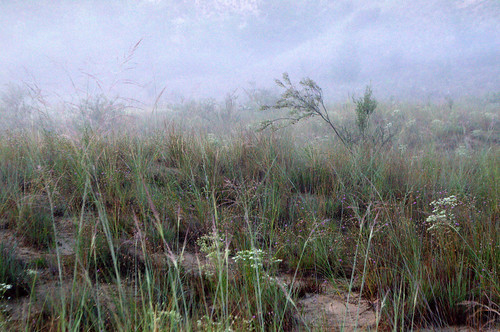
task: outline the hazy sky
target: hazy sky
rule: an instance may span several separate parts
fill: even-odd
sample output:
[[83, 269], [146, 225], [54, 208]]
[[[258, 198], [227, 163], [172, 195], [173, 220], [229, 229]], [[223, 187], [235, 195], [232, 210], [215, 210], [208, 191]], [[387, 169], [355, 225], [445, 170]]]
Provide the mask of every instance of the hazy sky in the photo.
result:
[[260, 86], [272, 86], [285, 70], [295, 81], [307, 75], [317, 81], [331, 96], [345, 96], [371, 82], [380, 95], [417, 94], [424, 95], [473, 92], [500, 91], [500, 0], [429, 1], [385, 0], [317, 0], [275, 1], [253, 0], [180, 0], [18, 1], [0, 0], [0, 84], [33, 80], [48, 93], [90, 93], [123, 94], [142, 99], [152, 98], [165, 87], [167, 94], [182, 94], [186, 96], [220, 96], [237, 88], [247, 87], [251, 81]]

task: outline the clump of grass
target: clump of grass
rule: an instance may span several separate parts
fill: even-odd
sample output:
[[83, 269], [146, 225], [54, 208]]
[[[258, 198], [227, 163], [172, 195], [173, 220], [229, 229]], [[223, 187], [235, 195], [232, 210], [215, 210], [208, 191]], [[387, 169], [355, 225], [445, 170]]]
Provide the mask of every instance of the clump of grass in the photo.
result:
[[130, 240], [126, 240], [122, 239], [122, 243], [118, 245], [118, 240], [113, 239], [111, 247], [105, 234], [101, 230], [93, 232], [84, 231], [78, 244], [77, 253], [77, 270], [81, 273], [84, 278], [88, 277], [92, 280], [97, 280], [107, 282], [116, 278], [116, 271], [113, 262], [113, 252], [118, 259], [118, 272], [123, 276], [134, 275], [137, 271], [144, 270], [145, 258], [139, 243], [134, 243]]
[[16, 227], [18, 234], [24, 238], [26, 242], [35, 247], [43, 249], [52, 247], [55, 241], [55, 237], [53, 223], [54, 221], [52, 212], [50, 207], [45, 200], [38, 200], [28, 197], [22, 201], [19, 211], [18, 221]]
[[100, 289], [100, 294], [98, 293], [99, 287], [91, 288], [88, 284], [82, 283], [75, 283], [69, 288], [62, 288], [56, 292], [49, 294], [45, 299], [42, 315], [42, 321], [33, 320], [36, 325], [31, 328], [43, 328], [43, 322], [50, 322], [53, 328], [77, 330], [112, 330], [119, 327], [111, 312], [113, 304], [113, 296], [108, 289]]
[[3, 284], [4, 290], [3, 295], [6, 297], [13, 296], [17, 297], [26, 295], [30, 293], [32, 284], [30, 276], [27, 272], [27, 268], [26, 263], [16, 257], [15, 247], [8, 245], [4, 243], [0, 243], [0, 284]]
[[254, 249], [250, 250], [241, 250], [236, 253], [233, 260], [237, 263], [238, 278], [235, 283], [242, 289], [240, 291], [243, 296], [246, 314], [247, 319], [260, 321], [266, 326], [273, 326], [273, 329], [283, 328], [288, 329], [294, 324], [293, 313], [295, 304], [290, 291], [282, 282], [271, 274], [276, 272], [275, 266], [282, 261], [266, 255], [262, 249]]

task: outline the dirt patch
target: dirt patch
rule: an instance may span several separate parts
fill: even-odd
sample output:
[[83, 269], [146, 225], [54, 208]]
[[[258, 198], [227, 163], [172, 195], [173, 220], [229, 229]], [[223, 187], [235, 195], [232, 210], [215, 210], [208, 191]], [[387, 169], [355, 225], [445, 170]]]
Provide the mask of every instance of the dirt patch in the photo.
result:
[[14, 231], [10, 229], [4, 228], [0, 228], [0, 243], [10, 244], [8, 245], [15, 247], [16, 257], [23, 262], [28, 262], [39, 258], [44, 256], [44, 252], [40, 251], [28, 246], [24, 245], [23, 241], [18, 239]]
[[376, 306], [368, 300], [360, 299], [359, 293], [351, 293], [348, 299], [346, 292], [341, 291], [330, 282], [326, 280], [322, 281], [312, 277], [296, 277], [286, 274], [278, 277], [279, 282], [286, 286], [286, 289], [289, 289], [300, 298], [295, 302], [299, 312], [294, 317], [303, 324], [294, 330], [301, 331], [305, 329], [328, 331], [333, 331], [376, 330], [377, 326], [377, 317]]
[[[40, 250], [31, 246], [24, 241], [23, 238], [18, 236], [15, 231], [6, 227], [0, 227], [0, 242], [11, 244], [15, 247], [16, 257], [24, 262], [29, 262], [44, 257], [49, 257], [55, 254], [55, 248], [48, 250]], [[57, 248], [61, 256], [69, 256], [74, 255], [75, 241], [75, 233], [74, 226], [71, 220], [67, 219], [63, 219], [56, 221], [56, 234]]]
[[[311, 330], [331, 331], [376, 330], [378, 313], [375, 311], [376, 306], [369, 301], [361, 298], [358, 293], [351, 293], [349, 298], [345, 292], [341, 292], [328, 281], [324, 281], [316, 289], [314, 293], [305, 292], [296, 302], [299, 312], [295, 317]], [[305, 290], [314, 289], [307, 280], [297, 279], [293, 286], [300, 292], [300, 287], [306, 287]], [[300, 328], [295, 331], [302, 330]]]
[[56, 231], [57, 235], [56, 239], [59, 252], [60, 256], [69, 256], [74, 255], [75, 251], [76, 237], [75, 230], [75, 226], [71, 219], [60, 219], [56, 224]]
[[365, 330], [375, 330], [377, 326], [377, 315], [371, 304], [365, 300], [359, 300], [355, 293], [352, 299], [348, 303], [346, 297], [333, 294], [310, 294], [298, 300], [297, 304], [301, 313], [301, 320], [309, 327], [314, 329], [329, 330], [338, 331], [336, 330], [352, 331], [356, 329]]

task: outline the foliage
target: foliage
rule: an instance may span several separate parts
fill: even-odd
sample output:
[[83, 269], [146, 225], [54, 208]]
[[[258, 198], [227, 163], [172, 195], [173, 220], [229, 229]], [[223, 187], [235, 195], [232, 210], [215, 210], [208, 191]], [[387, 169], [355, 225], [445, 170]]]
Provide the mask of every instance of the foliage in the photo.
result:
[[[312, 85], [291, 91], [297, 117], [309, 114], [313, 119], [278, 134], [237, 129], [247, 122], [229, 123], [224, 131], [188, 130], [181, 124], [164, 125], [171, 113], [145, 124], [151, 129], [140, 133], [119, 125], [112, 134], [97, 130], [89, 134], [47, 135], [36, 131], [0, 136], [0, 177], [2, 238], [20, 237], [19, 228], [34, 233], [41, 229], [32, 222], [21, 223], [39, 213], [54, 218], [46, 229], [65, 227], [59, 217], [70, 218], [79, 227], [64, 229], [65, 233], [74, 232], [76, 247], [74, 256], [61, 251], [61, 246], [32, 248], [37, 237], [22, 244], [38, 251], [37, 276], [61, 286], [48, 294], [60, 302], [38, 297], [39, 287], [29, 300], [32, 305], [46, 304], [46, 311], [17, 323], [26, 330], [125, 330], [130, 329], [187, 330], [205, 329], [238, 330], [304, 330], [315, 327], [298, 325], [297, 297], [335, 287], [341, 293], [355, 292], [372, 301], [381, 319], [381, 329], [408, 330], [428, 326], [462, 324], [484, 329], [486, 322], [497, 322], [500, 256], [498, 212], [499, 202], [498, 142], [494, 139], [478, 139], [476, 129], [494, 138], [499, 122], [485, 112], [484, 104], [466, 104], [457, 99], [450, 114], [441, 115], [447, 106], [380, 102], [368, 117], [364, 143], [353, 117], [334, 117], [336, 128], [351, 128], [342, 132], [352, 145], [371, 144], [377, 127], [387, 120], [404, 126], [398, 137], [405, 149], [386, 149], [377, 154], [348, 152], [339, 140], [323, 139], [332, 127], [321, 126], [321, 115], [311, 115], [300, 105], [311, 105], [325, 112], [316, 94], [320, 89]], [[14, 276], [0, 282], [16, 287], [13, 280], [26, 280], [25, 264], [17, 258], [15, 250], [8, 249], [0, 266]], [[311, 97], [302, 104], [293, 99], [305, 93]], [[453, 137], [439, 134], [442, 128], [453, 128]], [[55, 205], [68, 207], [57, 216]], [[288, 283], [290, 275], [304, 283]], [[463, 144], [468, 154], [456, 153]], [[198, 258], [211, 264], [198, 264]]]
[[20, 235], [24, 237], [27, 242], [39, 248], [49, 248], [53, 246], [55, 242], [55, 237], [53, 225], [53, 216], [47, 201], [45, 206], [33, 199], [29, 199], [21, 205], [19, 213], [19, 220], [17, 223], [17, 230]]
[[10, 290], [12, 287], [13, 286], [8, 284], [2, 283], [0, 283], [0, 300], [2, 299], [6, 291]]
[[428, 231], [438, 230], [442, 228], [450, 228], [455, 231], [458, 231], [458, 227], [455, 223], [455, 216], [453, 213], [453, 208], [457, 206], [457, 200], [456, 196], [452, 195], [451, 196], [436, 200], [430, 203], [431, 206], [433, 206], [432, 214], [425, 221], [430, 224]]
[[391, 141], [395, 134], [391, 127], [393, 123], [380, 123], [372, 132], [368, 133], [369, 121], [377, 106], [377, 102], [372, 96], [373, 92], [371, 87], [367, 86], [363, 97], [352, 99], [355, 105], [356, 121], [358, 132], [357, 134], [345, 126], [335, 123], [332, 119], [324, 103], [322, 90], [314, 81], [309, 78], [302, 79], [299, 83], [300, 87], [298, 88], [292, 83], [287, 73], [283, 73], [283, 80], [276, 80], [276, 84], [285, 90], [278, 101], [274, 105], [261, 107], [262, 110], [285, 110], [289, 112], [287, 116], [261, 122], [261, 130], [270, 127], [277, 129], [276, 124], [281, 124], [281, 127], [295, 124], [302, 120], [314, 117], [318, 117], [329, 126], [345, 147], [352, 151], [354, 147], [367, 144], [377, 152], [389, 142]]
[[356, 107], [355, 109], [356, 115], [356, 124], [358, 128], [360, 134], [363, 140], [365, 139], [366, 130], [368, 126], [370, 117], [376, 109], [377, 105], [377, 101], [372, 98], [372, 91], [371, 87], [367, 86], [363, 97], [358, 98], [352, 97]]
[[300, 121], [311, 117], [318, 116], [329, 125], [336, 135], [346, 147], [349, 147], [349, 143], [344, 136], [345, 136], [338, 125], [334, 124], [330, 117], [323, 100], [323, 94], [322, 90], [314, 81], [309, 78], [302, 79], [299, 83], [301, 88], [297, 88], [291, 81], [288, 74], [284, 72], [282, 81], [277, 79], [276, 84], [285, 90], [280, 99], [272, 106], [263, 106], [262, 110], [272, 109], [279, 110], [284, 109], [289, 111], [288, 116], [271, 120], [263, 121], [261, 129], [276, 125], [276, 123], [285, 121], [288, 124], [294, 124]]

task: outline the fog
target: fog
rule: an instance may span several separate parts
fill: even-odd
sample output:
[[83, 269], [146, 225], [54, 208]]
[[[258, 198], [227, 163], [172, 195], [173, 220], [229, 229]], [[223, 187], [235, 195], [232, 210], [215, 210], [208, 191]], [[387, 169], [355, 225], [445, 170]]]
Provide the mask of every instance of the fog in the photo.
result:
[[500, 89], [500, 2], [496, 0], [428, 1], [382, 0], [324, 0], [316, 1], [204, 0], [188, 1], [166, 0], [113, 0], [109, 1], [0, 1], [0, 85], [22, 82], [36, 84], [48, 95], [61, 97], [72, 94], [91, 93], [119, 94], [147, 102], [155, 99], [164, 88], [163, 98], [222, 96], [228, 92], [252, 86], [272, 88], [276, 79], [286, 70], [295, 81], [306, 76], [316, 80], [331, 98], [342, 98], [353, 92], [359, 92], [366, 84], [372, 84], [377, 96], [427, 97], [464, 94], [479, 94]]

